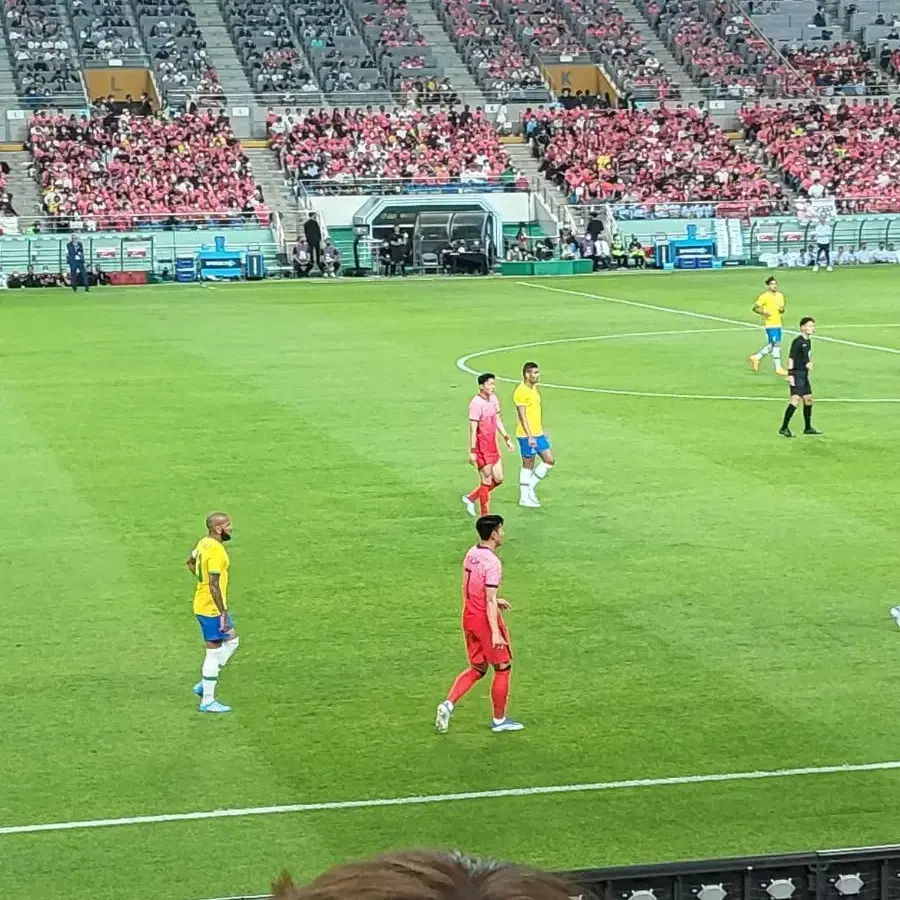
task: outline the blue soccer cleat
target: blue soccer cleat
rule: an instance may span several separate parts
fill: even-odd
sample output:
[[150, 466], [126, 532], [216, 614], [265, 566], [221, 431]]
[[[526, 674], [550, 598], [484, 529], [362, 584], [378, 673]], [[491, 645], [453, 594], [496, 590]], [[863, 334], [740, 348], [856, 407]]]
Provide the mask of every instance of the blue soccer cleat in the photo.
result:
[[231, 711], [232, 708], [216, 700], [214, 700], [207, 704], [200, 703], [199, 712], [212, 713], [227, 713]]
[[491, 730], [496, 733], [505, 732], [520, 731], [524, 729], [524, 724], [513, 720], [507, 717], [500, 721], [492, 724]]
[[193, 693], [198, 696], [202, 698], [203, 692], [202, 682], [197, 682], [192, 689]]

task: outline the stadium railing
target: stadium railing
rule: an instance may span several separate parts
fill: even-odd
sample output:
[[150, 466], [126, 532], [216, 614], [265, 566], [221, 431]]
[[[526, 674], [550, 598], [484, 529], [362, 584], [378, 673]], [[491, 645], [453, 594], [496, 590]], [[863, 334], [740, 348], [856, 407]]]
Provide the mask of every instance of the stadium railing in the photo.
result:
[[317, 196], [344, 195], [443, 194], [476, 193], [523, 193], [532, 189], [529, 184], [518, 185], [515, 180], [503, 182], [497, 178], [493, 180], [481, 180], [462, 177], [451, 179], [427, 178], [387, 178], [354, 176], [348, 179], [336, 180], [299, 180], [295, 182], [299, 193], [298, 200]]
[[[562, 873], [598, 900], [695, 900], [842, 900], [897, 900], [900, 895], [900, 845], [883, 846], [764, 856], [590, 869]], [[220, 900], [267, 900], [268, 895], [244, 895]]]

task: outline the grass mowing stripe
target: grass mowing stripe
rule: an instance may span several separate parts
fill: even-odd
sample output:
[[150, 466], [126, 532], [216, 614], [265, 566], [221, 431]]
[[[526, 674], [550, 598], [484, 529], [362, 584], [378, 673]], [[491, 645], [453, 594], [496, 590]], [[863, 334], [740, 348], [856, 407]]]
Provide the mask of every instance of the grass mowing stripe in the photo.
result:
[[0, 827], [0, 836], [29, 833], [76, 830], [211, 819], [384, 807], [419, 805], [462, 801], [573, 793], [583, 793], [638, 788], [755, 780], [804, 776], [877, 771], [900, 769], [900, 760], [872, 763], [839, 765], [663, 777], [577, 784], [543, 786], [399, 797], [320, 802], [127, 817]]

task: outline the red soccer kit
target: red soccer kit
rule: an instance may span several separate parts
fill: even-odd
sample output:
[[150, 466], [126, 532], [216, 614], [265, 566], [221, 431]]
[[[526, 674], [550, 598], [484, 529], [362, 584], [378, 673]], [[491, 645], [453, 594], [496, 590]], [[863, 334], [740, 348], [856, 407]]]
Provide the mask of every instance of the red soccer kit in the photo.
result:
[[500, 404], [495, 393], [486, 399], [479, 393], [471, 400], [469, 408], [469, 420], [477, 423], [475, 452], [476, 456], [476, 464], [479, 469], [492, 465], [499, 461], [500, 455], [497, 446], [498, 417], [500, 412]]
[[467, 552], [463, 567], [463, 613], [462, 624], [469, 662], [473, 666], [480, 666], [486, 663], [492, 666], [507, 664], [511, 662], [511, 649], [508, 632], [498, 609], [498, 625], [507, 645], [499, 649], [494, 648], [487, 613], [486, 588], [499, 588], [502, 575], [502, 563], [493, 551], [481, 545], [476, 545]]

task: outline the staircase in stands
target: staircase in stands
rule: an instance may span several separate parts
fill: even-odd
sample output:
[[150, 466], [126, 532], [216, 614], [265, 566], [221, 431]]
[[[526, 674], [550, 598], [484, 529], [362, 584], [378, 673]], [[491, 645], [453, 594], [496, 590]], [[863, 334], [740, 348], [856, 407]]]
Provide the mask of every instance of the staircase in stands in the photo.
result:
[[239, 59], [221, 11], [215, 0], [192, 0], [192, 7], [196, 15], [197, 23], [207, 44], [207, 51], [210, 61], [217, 72], [222, 89], [231, 105], [248, 105], [239, 101], [241, 96], [253, 93], [242, 65]]
[[485, 96], [472, 77], [467, 67], [450, 40], [440, 20], [435, 13], [429, 0], [408, 0], [406, 5], [410, 20], [415, 23], [428, 42], [430, 48], [433, 52], [437, 63], [449, 78], [452, 85], [458, 93], [466, 95], [465, 101], [473, 106], [485, 106]]

